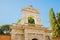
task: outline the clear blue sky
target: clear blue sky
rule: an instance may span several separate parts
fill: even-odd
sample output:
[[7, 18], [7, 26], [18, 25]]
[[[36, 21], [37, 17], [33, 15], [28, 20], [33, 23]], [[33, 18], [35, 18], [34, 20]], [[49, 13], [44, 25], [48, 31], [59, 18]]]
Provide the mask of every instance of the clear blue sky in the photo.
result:
[[5, 24], [9, 24], [16, 23], [18, 19], [20, 19], [22, 14], [21, 9], [30, 5], [31, 5], [40, 12], [40, 16], [42, 24], [46, 27], [50, 27], [49, 24], [49, 9], [52, 8], [53, 8], [55, 13], [60, 12], [60, 0], [0, 0], [0, 25]]

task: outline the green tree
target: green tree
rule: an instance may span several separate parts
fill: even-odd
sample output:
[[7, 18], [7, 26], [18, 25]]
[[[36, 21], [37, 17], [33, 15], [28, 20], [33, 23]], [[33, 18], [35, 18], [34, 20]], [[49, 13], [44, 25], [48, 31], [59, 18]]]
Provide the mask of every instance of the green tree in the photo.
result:
[[60, 38], [60, 12], [58, 12], [56, 17], [58, 26], [58, 30], [57, 30]]
[[0, 34], [3, 34], [3, 32], [1, 28], [1, 25], [0, 27]]
[[56, 18], [52, 7], [49, 11], [49, 15], [50, 21], [50, 25], [52, 29], [52, 36], [53, 38], [58, 37], [57, 27], [57, 23]]
[[60, 27], [60, 12], [58, 12], [56, 17], [58, 26]]
[[3, 25], [2, 25], [0, 29], [1, 31], [0, 32], [3, 34], [10, 34], [11, 29], [10, 31], [10, 26], [11, 25], [5, 24]]

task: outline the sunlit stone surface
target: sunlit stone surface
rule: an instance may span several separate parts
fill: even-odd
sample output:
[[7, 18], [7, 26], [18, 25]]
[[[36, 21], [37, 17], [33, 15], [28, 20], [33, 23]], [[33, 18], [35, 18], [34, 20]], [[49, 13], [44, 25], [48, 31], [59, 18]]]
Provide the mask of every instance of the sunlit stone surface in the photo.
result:
[[[12, 24], [11, 29], [12, 29], [11, 34], [11, 40], [51, 40], [51, 30], [50, 30], [46, 28], [44, 28], [44, 27], [41, 23], [41, 19], [39, 17], [39, 13], [40, 15], [39, 11], [38, 11], [31, 6], [24, 8], [22, 10], [23, 15], [22, 13], [22, 19], [20, 23], [16, 25], [17, 24]], [[32, 17], [35, 21], [35, 24], [32, 24], [28, 23], [28, 16]]]

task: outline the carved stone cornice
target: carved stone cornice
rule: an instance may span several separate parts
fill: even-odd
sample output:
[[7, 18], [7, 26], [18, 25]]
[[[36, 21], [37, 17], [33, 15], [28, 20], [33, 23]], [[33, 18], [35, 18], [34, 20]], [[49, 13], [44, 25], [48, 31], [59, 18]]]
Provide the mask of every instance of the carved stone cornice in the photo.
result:
[[21, 11], [27, 11], [28, 12], [35, 13], [39, 14], [39, 11], [35, 9], [31, 6], [30, 6], [26, 8], [21, 9], [23, 10]]

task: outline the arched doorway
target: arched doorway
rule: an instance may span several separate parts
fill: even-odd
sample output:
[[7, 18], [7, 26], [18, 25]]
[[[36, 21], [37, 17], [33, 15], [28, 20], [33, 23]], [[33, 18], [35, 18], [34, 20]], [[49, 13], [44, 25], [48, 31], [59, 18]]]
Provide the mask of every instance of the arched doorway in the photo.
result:
[[34, 38], [31, 40], [39, 40], [35, 38]]

